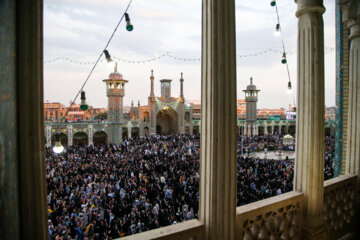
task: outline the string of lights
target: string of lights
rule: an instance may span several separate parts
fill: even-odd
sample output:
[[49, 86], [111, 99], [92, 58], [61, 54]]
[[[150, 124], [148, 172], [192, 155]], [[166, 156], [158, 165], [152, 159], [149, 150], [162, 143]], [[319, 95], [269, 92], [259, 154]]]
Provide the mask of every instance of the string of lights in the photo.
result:
[[[186, 58], [178, 57], [173, 55], [169, 52], [165, 52], [165, 53], [155, 57], [147, 59], [139, 60], [133, 60], [122, 58], [115, 56], [111, 58], [117, 61], [121, 62], [133, 64], [141, 64], [151, 62], [162, 59], [162, 58], [166, 57], [181, 61], [192, 61], [197, 62], [201, 61], [201, 58]], [[64, 61], [76, 64], [85, 65], [91, 65], [95, 64], [95, 61], [81, 61], [77, 60], [67, 57], [55, 57], [57, 58], [48, 59], [43, 61], [44, 64], [55, 63]], [[237, 55], [238, 58], [251, 58], [267, 54], [283, 54], [283, 50], [280, 50], [272, 48], [269, 48], [262, 51], [254, 53], [248, 54]], [[325, 49], [327, 53], [334, 52], [336, 48], [330, 47], [326, 47]], [[286, 55], [292, 55], [296, 53], [297, 52], [288, 51], [287, 50]], [[101, 58], [99, 62], [103, 62], [107, 60], [106, 59], [102, 59]]]
[[[276, 2], [276, 0], [271, 0], [270, 6], [275, 7], [276, 12], [277, 22], [275, 29], [274, 35], [276, 36], [280, 36], [281, 38], [282, 47], [283, 51], [282, 56], [281, 63], [286, 65], [288, 76], [288, 90], [290, 94], [292, 90], [292, 89], [290, 73], [288, 64], [287, 57], [286, 58], [287, 53], [285, 49], [284, 39], [283, 37], [279, 14], [278, 8]], [[294, 106], [296, 109], [296, 103], [293, 94], [293, 100]]]
[[[94, 70], [101, 59], [103, 55], [105, 55], [107, 62], [112, 61], [109, 53], [107, 49], [117, 30], [124, 17], [125, 17], [126, 23], [126, 28], [129, 32], [133, 30], [133, 25], [131, 24], [129, 16], [127, 12], [133, 0], [130, 0], [125, 10], [117, 24], [114, 30], [106, 44], [104, 48], [97, 59], [94, 63], [89, 73], [80, 89], [67, 109], [63, 117], [65, 119], [69, 112], [69, 111], [73, 105], [80, 94], [81, 94], [81, 103], [80, 108], [85, 111], [88, 107], [86, 103], [86, 100], [85, 93], [83, 90]], [[54, 153], [60, 153], [62, 152], [64, 148], [61, 144], [59, 135], [56, 135], [56, 143], [53, 149]], [[58, 125], [55, 129], [55, 134], [58, 129], [60, 125]]]

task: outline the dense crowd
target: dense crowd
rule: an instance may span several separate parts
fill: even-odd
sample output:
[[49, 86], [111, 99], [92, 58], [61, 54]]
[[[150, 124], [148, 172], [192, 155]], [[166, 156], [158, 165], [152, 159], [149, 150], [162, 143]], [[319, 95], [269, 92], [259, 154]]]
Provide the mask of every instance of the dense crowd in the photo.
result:
[[[155, 136], [147, 138], [136, 138], [126, 141], [120, 145], [114, 145], [67, 148], [67, 152], [59, 155], [53, 154], [50, 148], [46, 150], [46, 175], [48, 195], [48, 220], [50, 239], [112, 239], [165, 226], [198, 217], [199, 183], [199, 157], [200, 137], [172, 135], [174, 136]], [[281, 147], [281, 136], [271, 136], [238, 139], [238, 165], [237, 174], [238, 184], [237, 205], [243, 205], [261, 199], [280, 194], [292, 190], [293, 168], [293, 161], [263, 160], [248, 157], [244, 155], [240, 156], [240, 148], [246, 147], [249, 151], [266, 148], [273, 149]], [[327, 138], [325, 158], [325, 176], [332, 176], [333, 138]]]
[[238, 138], [238, 152], [239, 154], [244, 153], [248, 153], [262, 151], [266, 150], [267, 151], [271, 151], [284, 150], [293, 151], [295, 148], [295, 141], [292, 143], [294, 144], [286, 145], [283, 144], [282, 135], [260, 135], [258, 136], [252, 136], [248, 137], [246, 136], [242, 136]]

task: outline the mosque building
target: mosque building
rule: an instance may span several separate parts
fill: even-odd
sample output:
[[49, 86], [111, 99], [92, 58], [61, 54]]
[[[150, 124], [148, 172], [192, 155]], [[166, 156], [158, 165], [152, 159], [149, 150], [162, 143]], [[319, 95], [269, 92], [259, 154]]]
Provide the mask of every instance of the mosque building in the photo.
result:
[[[201, 60], [202, 82], [202, 119], [185, 122], [187, 109], [191, 117], [191, 105], [188, 109], [183, 97], [171, 98], [171, 81], [161, 80], [162, 94], [158, 97], [150, 94], [147, 106], [138, 106], [138, 113], [133, 108], [134, 120], [125, 120], [123, 113], [114, 113], [111, 120], [100, 122], [49, 122], [45, 124], [46, 145], [51, 146], [52, 135], [60, 131], [64, 145], [111, 143], [114, 139], [121, 142], [125, 132], [131, 137], [136, 128], [140, 137], [147, 126], [149, 134], [179, 132], [186, 132], [187, 126], [199, 126], [201, 120], [199, 203], [199, 219], [194, 219], [125, 238], [132, 239], [300, 239], [308, 240], [331, 239], [359, 239], [360, 197], [359, 193], [360, 139], [360, 104], [358, 100], [360, 76], [360, 4], [358, 0], [337, 0], [332, 3], [336, 10], [336, 40], [337, 75], [336, 144], [335, 178], [324, 181], [324, 157], [326, 127], [325, 114], [325, 64], [324, 27], [327, 23], [323, 17], [325, 10], [322, 0], [296, 0], [297, 10], [286, 15], [295, 15], [298, 19], [294, 29], [297, 33], [297, 91], [296, 150], [293, 191], [238, 207], [236, 203], [237, 193], [237, 134], [244, 134], [247, 125], [246, 120], [236, 118], [236, 1], [202, 0], [202, 55]], [[0, 208], [1, 212], [0, 229], [1, 239], [16, 239], [42, 240], [49, 239], [47, 186], [45, 181], [46, 167], [44, 157], [43, 92], [43, 0], [25, 1], [1, 1], [0, 18], [4, 20], [0, 26], [0, 34], [1, 114], [0, 131]], [[112, 96], [112, 109], [120, 112], [126, 81], [116, 73], [105, 81], [107, 94]], [[267, 134], [269, 129], [282, 131], [290, 120], [257, 120], [256, 125], [258, 134]], [[162, 125], [170, 119], [173, 124], [167, 128]], [[144, 121], [144, 112], [148, 112], [148, 122]], [[271, 6], [277, 6], [276, 0], [271, 0]], [[153, 79], [151, 79], [151, 89], [153, 94]]]
[[[68, 116], [64, 119], [65, 106], [61, 104], [46, 103], [44, 115], [45, 122], [45, 139], [48, 147], [55, 144], [55, 134], [59, 133], [62, 144], [66, 146], [77, 145], [95, 145], [112, 143], [119, 144], [125, 139], [142, 136], [178, 134], [199, 134], [201, 121], [201, 102], [197, 100], [185, 100], [184, 91], [184, 83], [183, 72], [180, 76], [180, 92], [179, 97], [172, 97], [172, 79], [160, 79], [160, 96], [156, 96], [154, 91], [155, 83], [154, 71], [151, 69], [150, 80], [150, 91], [147, 104], [142, 106], [138, 100], [136, 107], [131, 100], [131, 106], [124, 106], [123, 103], [126, 91], [126, 84], [130, 81], [125, 79], [122, 74], [118, 72], [116, 64], [113, 72], [104, 80], [107, 98], [107, 118], [93, 119], [96, 114], [105, 114], [105, 109], [97, 109], [90, 107], [85, 111], [80, 111], [78, 105], [73, 105], [70, 109]], [[260, 91], [253, 83], [253, 79], [251, 76], [250, 83], [243, 92], [245, 93], [245, 99], [237, 99], [237, 127], [238, 135], [252, 136], [274, 134], [295, 134], [296, 120], [287, 118], [285, 109], [257, 109], [257, 103]], [[326, 131], [328, 135], [334, 135], [335, 127], [334, 121], [328, 120], [326, 124]], [[50, 120], [49, 114], [58, 118]], [[60, 105], [59, 109], [54, 108]], [[70, 116], [78, 116], [74, 118]]]
[[154, 71], [151, 69], [150, 84], [150, 92], [147, 105], [141, 106], [139, 101], [135, 108], [133, 100], [130, 107], [124, 107], [123, 102], [126, 86], [129, 80], [124, 79], [123, 75], [117, 71], [117, 63], [113, 72], [109, 74], [108, 78], [103, 80], [106, 86], [106, 93], [108, 101], [107, 111], [107, 118], [104, 122], [91, 119], [88, 121], [67, 121], [72, 119], [66, 118], [66, 122], [62, 118], [55, 119], [60, 121], [52, 121], [45, 123], [46, 142], [48, 147], [54, 144], [54, 134], [59, 132], [62, 143], [66, 145], [76, 145], [80, 144], [87, 145], [94, 145], [110, 143], [119, 144], [126, 138], [154, 135], [156, 134], [161, 135], [193, 133], [192, 108], [190, 104], [185, 104], [184, 89], [183, 85], [184, 83], [183, 73], [181, 73], [180, 82], [180, 97], [172, 97], [171, 79], [160, 79], [161, 95], [155, 97], [154, 88]]

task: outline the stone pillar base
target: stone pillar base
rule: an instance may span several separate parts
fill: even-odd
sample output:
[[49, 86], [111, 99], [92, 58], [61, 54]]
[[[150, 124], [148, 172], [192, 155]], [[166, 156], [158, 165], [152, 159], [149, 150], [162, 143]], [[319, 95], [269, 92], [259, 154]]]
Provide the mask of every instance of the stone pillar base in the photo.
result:
[[324, 226], [325, 225], [316, 226], [318, 227], [311, 227], [302, 225], [302, 234], [301, 239], [306, 240], [324, 240], [328, 239], [327, 232]]

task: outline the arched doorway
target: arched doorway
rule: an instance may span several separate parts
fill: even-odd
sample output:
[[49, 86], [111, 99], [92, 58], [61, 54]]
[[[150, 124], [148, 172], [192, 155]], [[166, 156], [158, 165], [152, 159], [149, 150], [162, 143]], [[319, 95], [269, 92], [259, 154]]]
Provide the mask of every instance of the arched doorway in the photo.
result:
[[286, 127], [287, 126], [283, 125], [281, 127], [281, 134], [283, 135], [287, 134], [286, 131]]
[[333, 125], [330, 126], [331, 136], [333, 136], [334, 138], [335, 134], [335, 126]]
[[[62, 132], [59, 133], [61, 145], [62, 144], [64, 147], [68, 145], [68, 138], [66, 134]], [[54, 133], [51, 138], [51, 145], [54, 146], [55, 144], [55, 137], [56, 133]]]
[[331, 136], [331, 131], [330, 127], [325, 127], [325, 136]]
[[128, 131], [127, 127], [123, 127], [122, 130], [122, 139], [127, 139], [128, 137]]
[[145, 135], [146, 137], [149, 136], [150, 132], [148, 127], [145, 127], [143, 130], [144, 137]]
[[149, 112], [145, 111], [147, 112], [144, 112], [143, 117], [144, 115], [144, 122], [149, 122], [149, 118], [150, 120], [149, 116]]
[[258, 129], [258, 135], [264, 135], [264, 126], [259, 126]]
[[242, 135], [243, 136], [245, 132], [245, 127], [243, 124], [240, 128], [240, 135]]
[[290, 135], [294, 135], [296, 131], [296, 129], [295, 125], [291, 125], [288, 127], [288, 131]]
[[131, 130], [131, 138], [139, 137], [139, 128], [137, 127], [133, 127]]
[[279, 134], [279, 125], [275, 125], [274, 128], [274, 134]]
[[79, 131], [81, 132], [76, 132], [73, 137], [73, 145], [76, 146], [87, 146], [88, 144], [88, 136], [85, 132]]
[[269, 136], [270, 135], [272, 134], [272, 127], [271, 126], [267, 126], [267, 130]]
[[102, 145], [106, 145], [107, 143], [107, 134], [103, 131], [99, 131], [95, 132], [93, 136], [93, 140], [94, 146]]
[[178, 133], [178, 115], [176, 111], [171, 108], [167, 106], [158, 112], [158, 113], [156, 117], [156, 126], [157, 134], [164, 134], [166, 135]]
[[199, 134], [199, 126], [193, 126], [193, 134], [195, 135]]
[[190, 114], [191, 113], [187, 112], [185, 114], [185, 122], [190, 122]]

